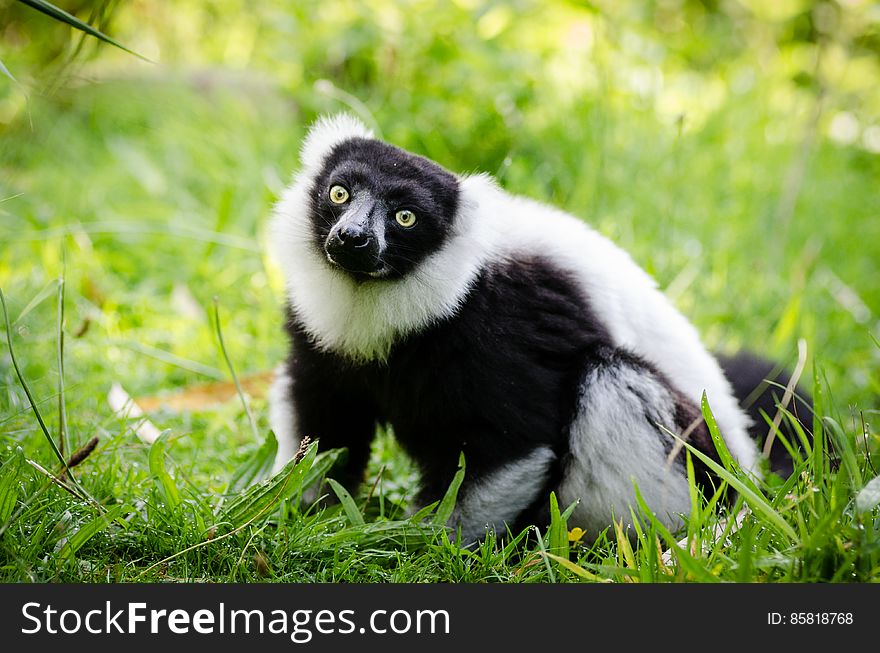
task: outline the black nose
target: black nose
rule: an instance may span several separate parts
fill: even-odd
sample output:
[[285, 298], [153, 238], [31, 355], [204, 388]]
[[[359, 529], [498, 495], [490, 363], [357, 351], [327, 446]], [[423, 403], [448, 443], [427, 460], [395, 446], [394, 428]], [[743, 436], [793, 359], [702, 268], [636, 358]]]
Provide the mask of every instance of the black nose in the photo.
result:
[[372, 235], [368, 232], [363, 230], [351, 228], [344, 228], [336, 232], [336, 239], [338, 244], [357, 249], [365, 248], [372, 244]]
[[332, 264], [354, 273], [372, 273], [381, 267], [381, 255], [378, 241], [368, 229], [362, 229], [355, 226], [344, 226], [336, 230], [327, 240], [324, 247], [327, 256]]

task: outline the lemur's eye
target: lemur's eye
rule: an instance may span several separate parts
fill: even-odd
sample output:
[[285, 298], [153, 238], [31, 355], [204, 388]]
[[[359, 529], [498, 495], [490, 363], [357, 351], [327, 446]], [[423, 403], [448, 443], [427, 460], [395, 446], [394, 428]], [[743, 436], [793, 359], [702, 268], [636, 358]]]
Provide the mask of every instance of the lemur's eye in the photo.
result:
[[405, 228], [412, 228], [416, 223], [417, 219], [415, 213], [409, 210], [404, 209], [396, 212], [395, 219], [399, 225]]
[[349, 193], [347, 189], [340, 185], [335, 185], [330, 188], [329, 196], [331, 201], [337, 204], [342, 204], [346, 202], [349, 198]]

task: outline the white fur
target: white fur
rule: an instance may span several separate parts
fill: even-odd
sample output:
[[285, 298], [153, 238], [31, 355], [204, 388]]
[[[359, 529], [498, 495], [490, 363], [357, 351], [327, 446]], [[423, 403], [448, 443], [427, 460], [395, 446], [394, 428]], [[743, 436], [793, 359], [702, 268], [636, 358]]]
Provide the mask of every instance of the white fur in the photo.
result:
[[341, 113], [336, 115], [320, 118], [311, 128], [303, 144], [300, 154], [300, 161], [302, 166], [316, 173], [326, 156], [334, 146], [343, 141], [353, 138], [373, 138], [373, 133], [358, 120], [349, 114]]
[[273, 382], [268, 392], [269, 416], [270, 427], [276, 436], [278, 448], [273, 467], [273, 474], [277, 473], [294, 455], [299, 447], [301, 439], [296, 427], [296, 416], [292, 402], [292, 380], [283, 365], [276, 368]]
[[571, 461], [558, 491], [561, 505], [579, 501], [570, 520], [595, 536], [615, 519], [631, 525], [630, 507], [639, 512], [635, 494], [635, 486], [661, 521], [673, 529], [681, 525], [679, 513], [689, 513], [690, 505], [688, 483], [678, 463], [670, 470], [662, 442], [665, 437], [672, 447], [672, 437], [660, 427], [676, 432], [674, 419], [675, 401], [666, 387], [654, 377], [634, 368], [624, 366], [614, 368], [598, 367], [585, 378], [579, 412], [571, 428], [570, 443]]
[[637, 354], [653, 364], [679, 390], [698, 405], [704, 390], [731, 453], [745, 469], [757, 473], [758, 450], [746, 431], [749, 424], [715, 358], [703, 346], [696, 330], [656, 287], [656, 283], [625, 252], [573, 216], [546, 205], [504, 192], [486, 175], [461, 178], [461, 203], [452, 234], [441, 249], [400, 280], [357, 283], [343, 272], [330, 266], [314, 245], [308, 213], [308, 192], [321, 162], [336, 144], [353, 137], [368, 137], [369, 131], [353, 117], [338, 117], [319, 121], [310, 133], [303, 148], [303, 167], [278, 203], [270, 228], [271, 249], [285, 275], [290, 304], [317, 346], [360, 360], [384, 360], [395, 340], [454, 314], [484, 266], [517, 261], [520, 257], [537, 255], [548, 258], [572, 275], [582, 287], [598, 317], [606, 324], [616, 345]]
[[512, 522], [535, 498], [544, 485], [555, 455], [549, 447], [538, 447], [527, 456], [505, 465], [488, 475], [466, 485], [463, 489], [463, 496], [459, 497], [450, 522], [453, 527], [461, 527], [462, 542], [467, 543], [479, 540], [489, 528], [503, 534], [505, 525]]

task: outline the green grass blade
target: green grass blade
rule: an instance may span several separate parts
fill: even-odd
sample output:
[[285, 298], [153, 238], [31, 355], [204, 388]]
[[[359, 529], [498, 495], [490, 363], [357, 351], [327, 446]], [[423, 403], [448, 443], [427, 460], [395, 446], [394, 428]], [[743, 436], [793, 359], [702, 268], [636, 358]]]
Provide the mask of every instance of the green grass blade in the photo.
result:
[[783, 433], [779, 432], [776, 437], [782, 441], [787, 451], [797, 465], [803, 457], [795, 444], [799, 443], [807, 457], [811, 454], [812, 448], [811, 438], [807, 434], [797, 416], [789, 410], [783, 410], [783, 415], [794, 434], [797, 439], [790, 442]]
[[270, 431], [262, 445], [237, 468], [233, 473], [229, 483], [228, 493], [235, 494], [256, 483], [265, 480], [271, 471], [277, 453], [278, 445], [274, 432]]
[[452, 515], [456, 502], [459, 489], [463, 481], [465, 473], [465, 461], [464, 454], [460, 453], [458, 468], [443, 498], [440, 503], [432, 520], [433, 524], [441, 526], [446, 525]]
[[603, 583], [608, 581], [588, 571], [567, 558], [542, 550], [541, 554], [582, 579], [592, 582]]
[[821, 382], [821, 375], [817, 359], [813, 360], [813, 417], [812, 421], [813, 433], [813, 439], [811, 460], [811, 469], [815, 485], [819, 487], [825, 486], [825, 470], [827, 462], [827, 437], [821, 416], [826, 414], [824, 386]]
[[347, 448], [338, 448], [318, 453], [316, 455], [308, 468], [304, 470], [301, 482], [301, 488], [306, 489], [317, 483], [333, 468], [342, 457], [347, 455]]
[[746, 519], [738, 531], [737, 566], [737, 582], [746, 583], [750, 581], [754, 576], [753, 568], [754, 564], [754, 550], [755, 550], [752, 524]]
[[224, 381], [228, 378], [221, 370], [194, 360], [191, 360], [164, 350], [139, 342], [124, 339], [108, 338], [106, 342], [108, 345], [124, 347], [138, 353], [175, 367], [202, 375], [208, 378]]
[[28, 386], [21, 372], [15, 355], [11, 337], [12, 330], [10, 325], [5, 296], [0, 288], [0, 302], [3, 310], [5, 323], [7, 342], [9, 349], [12, 362], [20, 383], [29, 401], [39, 425], [51, 448], [61, 464], [67, 470], [66, 462], [58, 447], [50, 433], [35, 402]]
[[410, 521], [416, 524], [420, 523], [430, 515], [436, 509], [440, 502], [436, 501], [423, 507], [415, 513], [409, 517], [408, 521]]
[[109, 509], [106, 513], [97, 516], [81, 527], [63, 544], [58, 555], [58, 564], [60, 566], [72, 559], [76, 552], [94, 536], [108, 527], [119, 517], [127, 507], [123, 505], [116, 505]]
[[365, 522], [350, 493], [339, 483], [330, 477], [327, 481], [330, 486], [338, 498], [349, 521], [352, 526], [363, 526]]
[[6, 331], [6, 337], [12, 363], [18, 379], [28, 399], [31, 408], [44, 435], [57, 459], [71, 480], [79, 497], [89, 501], [95, 506], [99, 505], [85, 490], [69, 469], [66, 461], [45, 424], [40, 411], [26, 382], [18, 364], [14, 351], [11, 334], [12, 332], [4, 293], [0, 288], [0, 306], [2, 306]]
[[[639, 516], [633, 506], [629, 506], [630, 518], [630, 524], [636, 537], [635, 539], [640, 562], [636, 567], [638, 572], [638, 578], [642, 583], [656, 582], [659, 574], [658, 560], [661, 553], [658, 549], [653, 540], [649, 541], [644, 530], [641, 525]], [[631, 544], [628, 539], [627, 544]]]
[[620, 520], [613, 516], [612, 521], [612, 525], [615, 535], [619, 555], [622, 559], [621, 563], [625, 562], [627, 567], [634, 570], [638, 569], [633, 549], [629, 540], [629, 535], [624, 532], [622, 519]]
[[579, 500], [574, 500], [561, 514], [562, 519], [567, 520], [571, 517], [575, 509], [579, 504]]
[[725, 442], [709, 405], [705, 390], [701, 399], [701, 411], [705, 422], [709, 431], [713, 444], [718, 454], [724, 469], [729, 470], [732, 474], [736, 474], [740, 480], [740, 485], [746, 484], [754, 494], [759, 494], [760, 491], [751, 478], [747, 475], [743, 473], [739, 465], [730, 453]]
[[57, 20], [98, 39], [114, 46], [145, 61], [150, 61], [138, 53], [131, 50], [117, 41], [67, 12], [44, 0], [20, 0], [18, 1]]
[[647, 519], [665, 541], [670, 550], [674, 552], [676, 559], [683, 570], [691, 574], [698, 582], [718, 582], [718, 578], [711, 574], [700, 561], [678, 545], [678, 540], [659, 520], [647, 504], [636, 486], [635, 489], [637, 502], [642, 516]]
[[56, 362], [58, 370], [58, 391], [59, 447], [63, 456], [68, 456], [73, 453], [69, 440], [68, 424], [66, 406], [64, 378], [64, 338], [65, 282], [63, 277], [59, 280], [57, 294], [56, 352]]
[[846, 434], [841, 426], [831, 417], [825, 417], [823, 422], [830, 427], [826, 429], [831, 439], [835, 451], [840, 457], [842, 463], [842, 467], [846, 472], [850, 480], [852, 489], [862, 488], [863, 484], [863, 479], [861, 470], [859, 466], [859, 457], [856, 453], [853, 442]]
[[724, 467], [728, 469], [735, 469], [737, 465], [729, 451], [719, 429], [716, 421], [709, 405], [706, 392], [704, 391], [701, 398], [701, 410], [703, 417], [711, 436], [714, 445]]
[[0, 72], [14, 82], [17, 82], [16, 78], [14, 77], [5, 65], [1, 59], [0, 61]]
[[551, 559], [546, 547], [539, 528], [535, 527], [534, 531], [537, 541], [539, 552], [542, 555], [547, 571], [551, 583], [556, 583], [556, 577], [551, 564], [550, 563]]
[[689, 497], [691, 505], [691, 512], [688, 521], [688, 537], [689, 541], [693, 541], [698, 535], [700, 531], [700, 526], [702, 521], [700, 495], [696, 483], [692, 457], [689, 452], [686, 452], [686, 474], [688, 485]]
[[14, 455], [5, 461], [0, 469], [0, 524], [5, 525], [10, 518], [18, 501], [19, 491], [19, 474], [24, 462], [24, 454], [21, 447], [17, 447]]
[[569, 548], [568, 539], [568, 530], [566, 521], [561, 516], [555, 492], [550, 492], [550, 523], [547, 540], [548, 552], [558, 556], [567, 556]]
[[290, 497], [305, 486], [304, 481], [315, 460], [317, 453], [317, 443], [312, 443], [303, 457], [299, 462], [290, 461], [278, 474], [254, 486], [229, 503], [221, 515], [220, 521], [227, 522], [236, 528], [266, 516], [285, 499]]
[[12, 323], [16, 325], [37, 306], [53, 294], [53, 292], [57, 292], [57, 287], [60, 281], [61, 280], [55, 279], [48, 282], [28, 303], [21, 311]]
[[766, 519], [768, 523], [791, 542], [795, 542], [797, 538], [796, 532], [768, 502], [764, 496], [759, 491], [755, 489], [752, 483], [744, 481], [739, 477], [694, 447], [677, 436], [674, 436], [694, 455], [698, 458], [724, 481], [740, 493], [753, 511]]
[[167, 471], [165, 463], [165, 454], [166, 446], [171, 430], [165, 430], [150, 446], [148, 458], [150, 473], [157, 482], [159, 491], [167, 507], [172, 511], [178, 508], [181, 503], [180, 493], [173, 479]]
[[261, 438], [249, 405], [243, 391], [231, 360], [228, 354], [223, 337], [220, 320], [219, 311], [219, 301], [215, 296], [214, 301], [213, 311], [215, 331], [222, 354], [232, 377], [239, 398], [243, 406], [255, 441], [260, 442]]

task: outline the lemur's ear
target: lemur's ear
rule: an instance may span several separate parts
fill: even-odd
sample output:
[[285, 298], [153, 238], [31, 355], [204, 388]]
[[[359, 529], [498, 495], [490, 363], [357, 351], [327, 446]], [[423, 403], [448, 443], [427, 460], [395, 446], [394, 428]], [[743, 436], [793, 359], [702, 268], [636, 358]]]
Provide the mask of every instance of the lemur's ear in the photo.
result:
[[337, 144], [353, 138], [374, 138], [373, 132], [366, 127], [362, 122], [350, 114], [346, 113], [340, 113], [332, 116], [322, 116], [311, 126], [302, 146], [300, 156], [301, 165], [305, 168], [312, 168], [317, 167]]

